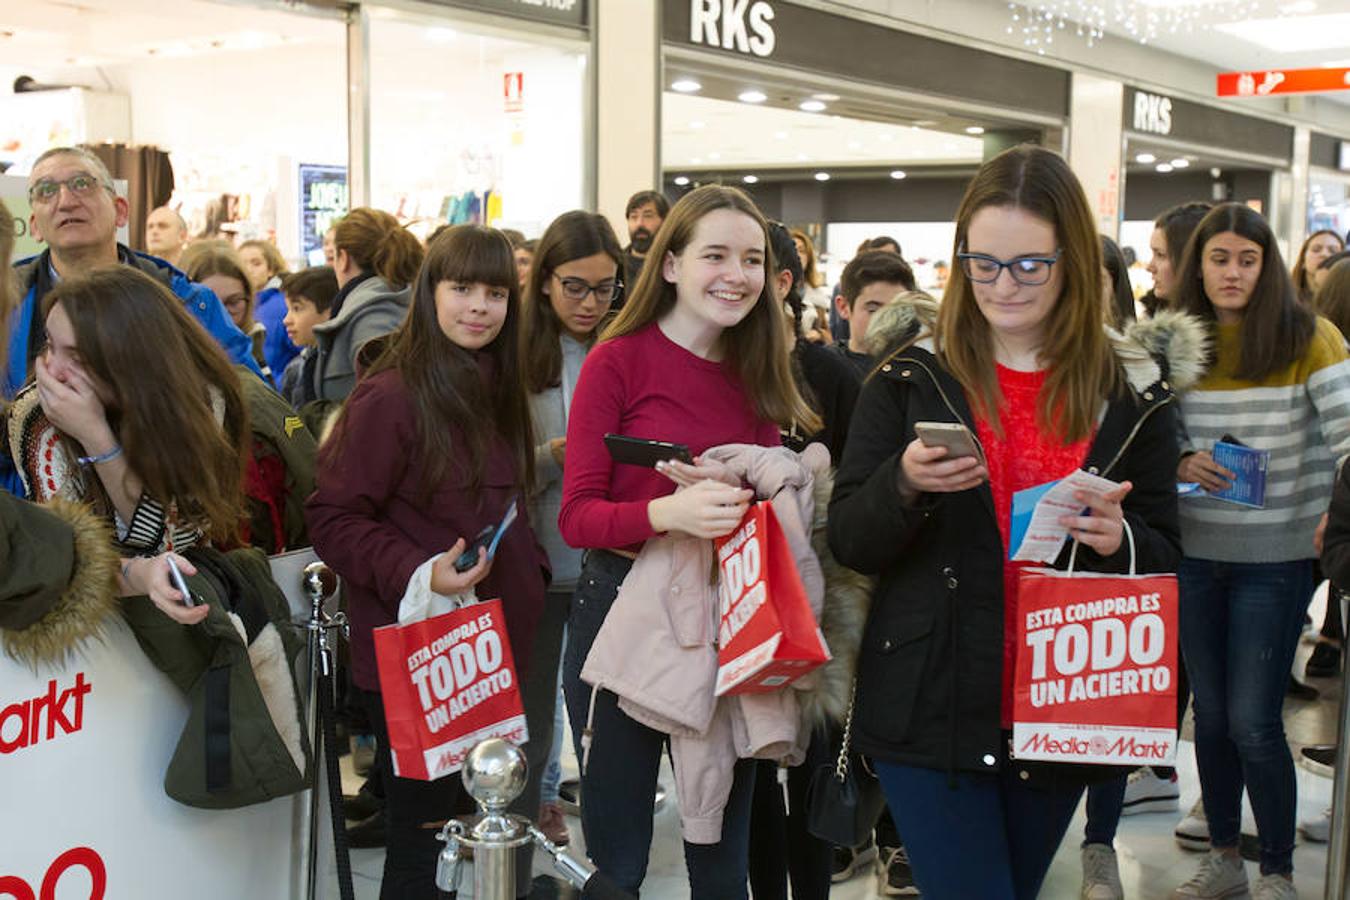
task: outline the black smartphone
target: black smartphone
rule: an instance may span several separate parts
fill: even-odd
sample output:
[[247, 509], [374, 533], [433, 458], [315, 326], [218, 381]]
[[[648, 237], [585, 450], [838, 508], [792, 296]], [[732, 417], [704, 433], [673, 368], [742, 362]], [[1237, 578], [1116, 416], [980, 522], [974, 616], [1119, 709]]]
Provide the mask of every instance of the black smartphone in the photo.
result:
[[1228, 443], [1229, 444], [1243, 447], [1247, 446], [1244, 442], [1240, 441], [1229, 433], [1225, 433], [1220, 439], [1220, 442]]
[[651, 468], [659, 462], [673, 460], [693, 464], [693, 459], [686, 445], [614, 434], [606, 434], [603, 439], [611, 457], [616, 463], [641, 466]]
[[454, 567], [456, 571], [462, 573], [472, 568], [478, 561], [480, 549], [488, 547], [493, 538], [497, 526], [489, 525], [482, 529], [461, 555], [455, 560]]

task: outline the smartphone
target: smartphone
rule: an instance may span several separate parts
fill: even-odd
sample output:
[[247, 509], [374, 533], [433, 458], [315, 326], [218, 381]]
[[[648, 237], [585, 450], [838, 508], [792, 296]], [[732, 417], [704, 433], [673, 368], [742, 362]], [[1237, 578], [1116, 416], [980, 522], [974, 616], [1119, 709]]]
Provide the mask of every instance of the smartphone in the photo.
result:
[[983, 455], [975, 438], [968, 427], [959, 423], [933, 422], [917, 422], [914, 427], [917, 438], [927, 447], [945, 447], [948, 451], [948, 458], [973, 457], [983, 462]]
[[190, 608], [196, 605], [196, 601], [174, 559], [172, 556], [166, 556], [166, 560], [168, 564], [172, 581], [183, 596], [183, 602], [185, 606]]
[[654, 440], [644, 439], [615, 434], [606, 434], [603, 439], [611, 457], [616, 463], [641, 466], [650, 468], [655, 466], [658, 462], [674, 460], [691, 464], [693, 459], [686, 445]]
[[482, 529], [469, 544], [465, 550], [456, 560], [454, 564], [455, 571], [463, 573], [478, 563], [479, 550], [488, 546], [492, 540], [495, 530], [495, 526], [489, 525]]

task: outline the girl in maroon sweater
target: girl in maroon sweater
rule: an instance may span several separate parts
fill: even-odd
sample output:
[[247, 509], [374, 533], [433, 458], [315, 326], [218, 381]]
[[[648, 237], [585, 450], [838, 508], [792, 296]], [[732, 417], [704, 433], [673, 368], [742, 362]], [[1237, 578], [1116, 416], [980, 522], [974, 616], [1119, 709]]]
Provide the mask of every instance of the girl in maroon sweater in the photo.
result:
[[415, 283], [411, 307], [404, 324], [350, 396], [332, 437], [321, 449], [315, 491], [307, 506], [311, 538], [320, 556], [342, 577], [351, 624], [352, 679], [377, 731], [377, 764], [386, 790], [387, 850], [381, 893], [383, 900], [435, 898], [436, 828], [465, 804], [460, 778], [427, 783], [394, 777], [374, 660], [372, 629], [394, 622], [411, 574], [432, 559], [431, 589], [447, 596], [474, 589], [480, 598], [501, 597], [514, 658], [521, 680], [547, 587], [547, 561], [523, 516], [504, 533], [495, 567], [482, 549], [476, 565], [460, 574], [453, 565], [468, 541], [486, 525], [498, 522], [513, 501], [526, 510], [524, 488], [532, 479], [533, 439], [518, 353], [519, 294], [511, 247], [504, 236], [488, 227], [460, 226], [435, 239]]
[[[784, 313], [766, 288], [767, 224], [743, 192], [709, 185], [690, 192], [675, 205], [659, 231], [628, 302], [583, 364], [569, 417], [560, 530], [568, 544], [589, 549], [573, 600], [563, 666], [564, 691], [576, 741], [587, 723], [592, 693], [580, 679], [582, 665], [635, 555], [649, 538], [672, 531], [709, 539], [731, 532], [745, 512], [752, 493], [707, 479], [699, 464], [663, 463], [660, 471], [612, 463], [602, 441], [607, 432], [687, 444], [693, 454], [730, 442], [779, 445], [779, 426], [795, 422], [811, 433], [820, 425], [797, 392], [790, 371]], [[645, 875], [652, 834], [652, 800], [666, 735], [637, 722], [620, 710], [612, 692], [596, 691], [591, 722], [593, 737], [582, 782], [582, 822], [588, 849], [599, 869], [624, 889], [636, 894]], [[719, 844], [684, 844], [692, 897], [728, 900], [746, 896], [749, 810], [754, 767], [744, 760], [737, 768]]]

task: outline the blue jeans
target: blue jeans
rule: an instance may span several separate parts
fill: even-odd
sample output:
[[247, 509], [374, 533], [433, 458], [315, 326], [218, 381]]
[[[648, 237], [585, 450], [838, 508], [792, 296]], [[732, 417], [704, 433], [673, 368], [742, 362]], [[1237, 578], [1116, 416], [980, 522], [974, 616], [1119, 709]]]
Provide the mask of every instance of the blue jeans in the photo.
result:
[[[619, 709], [615, 693], [597, 691], [591, 723], [593, 739], [581, 781], [581, 818], [586, 846], [597, 868], [624, 890], [636, 895], [645, 877], [653, 832], [653, 807], [660, 761], [667, 744], [667, 736], [638, 722]], [[588, 553], [573, 599], [563, 658], [563, 685], [578, 761], [584, 756], [580, 741], [590, 713], [592, 688], [580, 680], [581, 669], [632, 561], [602, 551]], [[746, 900], [750, 812], [754, 783], [754, 759], [736, 763], [732, 788], [724, 816], [721, 842], [711, 845], [683, 844], [692, 900]]]
[[1080, 783], [1031, 788], [1019, 779], [1015, 763], [1006, 764], [999, 774], [959, 774], [954, 788], [944, 771], [877, 762], [873, 763], [908, 855], [915, 881], [925, 900], [1034, 900], [1084, 791]]
[[1181, 647], [1190, 676], [1194, 707], [1196, 754], [1211, 842], [1218, 849], [1238, 846], [1243, 785], [1251, 798], [1260, 841], [1262, 874], [1291, 874], [1295, 831], [1296, 783], [1293, 763], [1284, 732], [1281, 711], [1302, 622], [1313, 589], [1311, 560], [1271, 563], [1229, 563], [1183, 558], [1179, 570]]

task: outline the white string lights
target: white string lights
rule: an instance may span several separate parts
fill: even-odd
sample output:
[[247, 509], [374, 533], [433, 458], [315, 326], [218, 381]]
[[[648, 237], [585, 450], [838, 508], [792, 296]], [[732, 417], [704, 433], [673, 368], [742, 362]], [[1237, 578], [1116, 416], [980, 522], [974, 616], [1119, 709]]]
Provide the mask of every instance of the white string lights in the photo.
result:
[[1044, 0], [1033, 3], [1008, 2], [1010, 20], [1005, 32], [1016, 39], [1019, 35], [1024, 46], [1042, 55], [1051, 50], [1057, 37], [1063, 40], [1070, 37], [1084, 39], [1090, 48], [1102, 40], [1107, 30], [1146, 45], [1160, 37], [1186, 34], [1207, 29], [1215, 24], [1252, 18], [1269, 5], [1259, 0], [1201, 0], [1197, 2], [1160, 3], [1143, 0], [1115, 0], [1111, 2], [1089, 2], [1085, 0]]

